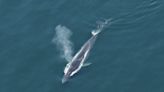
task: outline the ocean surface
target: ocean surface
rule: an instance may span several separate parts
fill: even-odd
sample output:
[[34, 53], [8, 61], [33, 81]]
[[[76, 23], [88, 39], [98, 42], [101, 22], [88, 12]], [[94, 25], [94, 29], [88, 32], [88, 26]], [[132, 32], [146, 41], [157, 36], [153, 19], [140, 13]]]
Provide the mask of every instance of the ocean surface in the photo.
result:
[[[0, 92], [164, 92], [164, 0], [0, 0]], [[90, 53], [89, 58], [85, 61], [93, 63], [90, 66], [82, 68], [76, 75], [72, 77], [68, 83], [62, 85], [61, 80], [63, 76], [63, 71], [67, 61], [61, 56], [63, 52], [56, 45], [53, 40], [56, 36], [56, 32], [55, 30], [58, 25], [61, 25], [69, 29], [72, 34], [69, 39], [72, 45], [72, 54], [74, 55], [91, 36], [91, 31], [98, 28], [97, 26], [107, 19], [113, 19], [113, 22], [100, 33], [97, 40]]]

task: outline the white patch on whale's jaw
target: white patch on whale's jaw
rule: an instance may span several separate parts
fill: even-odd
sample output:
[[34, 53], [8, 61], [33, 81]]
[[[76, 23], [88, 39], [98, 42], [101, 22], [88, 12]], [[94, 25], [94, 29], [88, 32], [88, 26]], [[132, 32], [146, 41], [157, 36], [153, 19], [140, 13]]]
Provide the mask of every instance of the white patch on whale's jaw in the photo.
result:
[[64, 70], [64, 74], [66, 74], [68, 71], [70, 67], [70, 64], [68, 63], [65, 68]]
[[79, 66], [77, 70], [76, 68], [76, 70], [72, 72], [70, 76], [72, 76], [78, 72], [82, 67], [84, 65], [80, 64], [80, 66]]

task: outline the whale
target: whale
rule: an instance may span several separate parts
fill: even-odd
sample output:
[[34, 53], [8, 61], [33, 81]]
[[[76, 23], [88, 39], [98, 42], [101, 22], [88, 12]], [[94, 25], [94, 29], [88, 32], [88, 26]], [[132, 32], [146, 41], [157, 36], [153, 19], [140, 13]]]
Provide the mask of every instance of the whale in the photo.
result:
[[66, 66], [64, 70], [64, 75], [62, 79], [62, 83], [66, 83], [70, 78], [72, 76], [76, 73], [84, 66], [88, 66], [92, 63], [84, 63], [86, 60], [89, 54], [89, 53], [93, 46], [97, 38], [97, 36], [99, 32], [95, 33], [96, 32], [92, 32], [92, 35], [90, 39], [86, 42], [84, 44], [80, 49], [75, 55], [72, 60], [72, 61], [69, 62]]
[[88, 66], [92, 63], [85, 63], [85, 62], [89, 55], [89, 53], [91, 50], [96, 40], [98, 35], [108, 23], [110, 20], [106, 20], [104, 23], [98, 26], [97, 30], [94, 30], [91, 32], [92, 36], [84, 43], [80, 49], [73, 57], [71, 61], [67, 63], [64, 70], [64, 74], [62, 80], [62, 84], [67, 83], [65, 82], [69, 82], [67, 81], [83, 67]]

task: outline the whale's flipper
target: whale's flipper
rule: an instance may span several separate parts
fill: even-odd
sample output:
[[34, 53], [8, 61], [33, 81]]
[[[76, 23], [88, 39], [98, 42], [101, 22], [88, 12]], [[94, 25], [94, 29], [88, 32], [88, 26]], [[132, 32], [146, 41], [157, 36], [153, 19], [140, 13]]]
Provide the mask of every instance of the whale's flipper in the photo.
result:
[[84, 62], [83, 67], [86, 67], [92, 64], [93, 63], [88, 62], [90, 63], [85, 63]]

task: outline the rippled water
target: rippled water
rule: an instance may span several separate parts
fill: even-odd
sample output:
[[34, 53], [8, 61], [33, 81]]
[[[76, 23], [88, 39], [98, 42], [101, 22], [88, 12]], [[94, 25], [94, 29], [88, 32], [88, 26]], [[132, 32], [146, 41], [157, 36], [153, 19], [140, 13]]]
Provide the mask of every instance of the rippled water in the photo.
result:
[[[123, 0], [125, 1], [117, 0], [45, 0], [1, 0], [0, 3], [0, 72], [0, 92], [93, 92], [164, 92], [164, 39], [164, 18], [163, 20], [164, 12], [164, 0]], [[111, 18], [115, 21], [100, 34], [91, 52], [87, 62], [92, 62], [92, 65], [84, 68], [70, 80], [68, 84], [62, 85], [61, 83], [61, 79], [63, 75], [63, 70], [66, 64], [66, 60], [60, 57], [60, 52], [55, 45], [52, 40], [55, 34], [55, 29], [57, 25], [62, 25], [68, 27], [72, 32], [71, 40], [74, 45], [74, 54], [78, 51], [85, 41], [91, 37], [90, 31], [96, 28], [99, 21], [110, 18]]]

